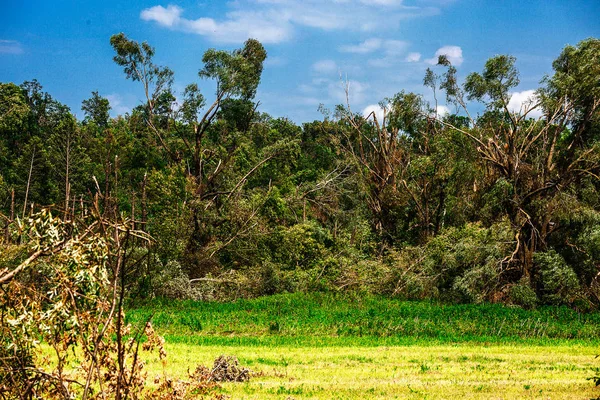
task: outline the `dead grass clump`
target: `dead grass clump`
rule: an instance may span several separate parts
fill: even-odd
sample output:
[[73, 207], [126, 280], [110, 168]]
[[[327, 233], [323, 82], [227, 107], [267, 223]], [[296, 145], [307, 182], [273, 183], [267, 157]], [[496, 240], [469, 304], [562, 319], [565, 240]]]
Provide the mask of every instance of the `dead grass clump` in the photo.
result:
[[250, 380], [250, 370], [240, 366], [236, 356], [230, 356], [220, 355], [214, 362], [213, 368], [210, 372], [210, 380], [217, 382], [244, 382]]

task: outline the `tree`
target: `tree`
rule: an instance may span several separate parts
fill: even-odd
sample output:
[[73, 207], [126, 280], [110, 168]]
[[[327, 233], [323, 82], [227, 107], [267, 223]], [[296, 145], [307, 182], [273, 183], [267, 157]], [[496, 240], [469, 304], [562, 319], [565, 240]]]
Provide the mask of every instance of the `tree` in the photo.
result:
[[412, 130], [419, 129], [415, 126], [421, 121], [419, 108], [423, 105], [420, 97], [412, 93], [400, 93], [392, 100], [382, 102], [383, 118], [379, 120], [374, 111], [365, 118], [352, 112], [349, 103], [345, 107], [339, 106], [338, 110], [341, 120], [339, 144], [343, 150], [353, 162], [360, 177], [360, 181], [364, 185], [367, 198], [367, 202], [373, 216], [373, 226], [375, 231], [389, 243], [393, 241], [396, 222], [391, 216], [398, 198], [398, 171], [402, 168], [405, 155], [401, 143], [403, 139], [402, 130]]
[[94, 91], [91, 98], [83, 101], [81, 108], [85, 116], [83, 123], [93, 123], [100, 128], [107, 128], [110, 117], [109, 112], [111, 108], [108, 99], [100, 96], [97, 91]]
[[132, 40], [128, 39], [124, 33], [120, 33], [110, 37], [110, 43], [117, 54], [112, 58], [118, 65], [122, 66], [127, 78], [142, 83], [146, 100], [146, 122], [159, 140], [162, 147], [168, 154], [172, 160], [176, 160], [176, 155], [167, 142], [161, 129], [157, 126], [156, 121], [157, 104], [162, 97], [166, 94], [171, 94], [171, 88], [173, 81], [174, 72], [167, 67], [161, 67], [154, 64], [152, 60], [155, 52], [154, 48], [145, 42], [140, 44]]
[[74, 200], [71, 196], [79, 196], [84, 194], [84, 189], [87, 183], [92, 181], [91, 176], [85, 174], [86, 166], [89, 162], [89, 158], [85, 152], [82, 141], [82, 133], [78, 124], [74, 117], [68, 110], [64, 110], [64, 117], [57, 125], [50, 134], [45, 147], [57, 182], [57, 186], [61, 188], [64, 195], [64, 213], [65, 217], [71, 214], [70, 207], [74, 205]]
[[[545, 80], [546, 86], [537, 92], [537, 98], [526, 104], [520, 113], [509, 110], [510, 93], [519, 83], [514, 56], [496, 56], [486, 62], [483, 72], [468, 75], [462, 88], [457, 83], [456, 70], [444, 56], [438, 62], [448, 68], [442, 86], [450, 99], [467, 111], [465, 98], [482, 102], [486, 105], [486, 113], [466, 128], [453, 127], [473, 140], [482, 163], [487, 167], [488, 185], [505, 184], [507, 197], [502, 206], [503, 213], [508, 217], [515, 232], [515, 248], [513, 254], [504, 260], [502, 272], [512, 281], [525, 277], [534, 285], [539, 276], [534, 269], [533, 253], [547, 249], [548, 237], [559, 228], [557, 213], [563, 209], [566, 194], [576, 190], [578, 182], [585, 176], [597, 177], [600, 170], [600, 148], [596, 138], [600, 95], [597, 83], [600, 50], [599, 41], [590, 39], [581, 43], [577, 48], [567, 47], [553, 65], [556, 74]], [[530, 113], [539, 107], [543, 110], [543, 117], [536, 119], [529, 118]]]
[[[472, 178], [468, 168], [470, 147], [434, 118], [434, 112], [419, 94], [401, 92], [381, 103], [383, 114], [381, 121], [374, 112], [365, 118], [352, 114], [349, 107], [340, 110], [351, 131], [341, 128], [342, 138], [340, 144], [345, 153], [354, 161], [358, 174], [367, 194], [367, 202], [374, 219], [374, 230], [391, 245], [396, 241], [425, 243], [443, 227], [447, 212], [447, 202], [451, 201], [456, 205], [459, 198], [465, 195], [464, 187]], [[436, 79], [431, 71], [425, 79], [426, 85]]]
[[[184, 89], [182, 105], [174, 105], [170, 87], [174, 75], [168, 68], [156, 66], [152, 60], [155, 50], [145, 42], [141, 44], [129, 39], [122, 33], [111, 37], [111, 43], [117, 54], [114, 58], [115, 62], [123, 67], [128, 79], [142, 82], [147, 100], [145, 108], [146, 122], [170, 157], [172, 164], [186, 160], [186, 172], [193, 182], [193, 199], [190, 203], [192, 229], [186, 253], [190, 255], [188, 262], [193, 270], [206, 272], [205, 264], [214, 264], [211, 259], [215, 252], [206, 250], [208, 245], [215, 242], [214, 229], [227, 221], [225, 204], [233, 200], [233, 194], [241, 190], [247, 179], [269, 161], [287, 150], [289, 138], [260, 150], [262, 157], [244, 171], [235, 170], [237, 152], [242, 141], [237, 128], [241, 126], [247, 131], [255, 114], [256, 105], [248, 115], [249, 120], [241, 125], [214, 127], [224, 103], [229, 105], [223, 112], [231, 112], [233, 104], [247, 104], [254, 98], [262, 73], [266, 52], [261, 43], [253, 39], [248, 39], [242, 48], [230, 52], [212, 49], [206, 50], [202, 59], [204, 66], [199, 72], [199, 78], [214, 80], [216, 84], [215, 99], [207, 106], [197, 84], [190, 84]], [[230, 239], [222, 239], [228, 244]], [[235, 237], [231, 231], [228, 236]]]
[[[263, 63], [266, 58], [266, 52], [261, 43], [253, 39], [248, 39], [242, 48], [232, 52], [210, 49], [205, 52], [202, 59], [204, 66], [198, 73], [200, 78], [216, 80], [215, 99], [200, 117], [201, 111], [205, 105], [205, 98], [200, 92], [197, 84], [190, 84], [185, 88], [182, 104], [178, 111], [180, 121], [188, 125], [179, 129], [175, 129], [190, 154], [193, 168], [191, 172], [195, 178], [199, 197], [204, 198], [207, 188], [225, 166], [222, 162], [217, 162], [217, 168], [210, 172], [204, 167], [212, 161], [213, 152], [205, 151], [203, 140], [206, 132], [216, 116], [223, 102], [231, 98], [239, 98], [250, 101], [255, 95], [263, 69]], [[123, 66], [128, 79], [142, 82], [147, 100], [148, 117], [147, 122], [169, 154], [177, 160], [176, 154], [165, 139], [165, 135], [169, 137], [172, 133], [162, 133], [155, 123], [154, 117], [159, 101], [170, 95], [173, 73], [169, 68], [156, 66], [152, 60], [154, 49], [145, 42], [141, 44], [127, 38], [124, 33], [111, 36], [111, 44], [118, 55], [113, 58], [117, 64]], [[192, 132], [191, 136], [186, 132], [189, 128]]]

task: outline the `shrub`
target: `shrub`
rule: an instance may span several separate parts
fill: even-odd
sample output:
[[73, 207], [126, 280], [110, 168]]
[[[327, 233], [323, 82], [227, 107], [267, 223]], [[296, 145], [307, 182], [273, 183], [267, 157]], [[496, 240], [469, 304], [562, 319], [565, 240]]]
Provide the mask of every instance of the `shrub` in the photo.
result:
[[490, 299], [490, 295], [496, 291], [498, 287], [499, 277], [499, 272], [497, 268], [498, 262], [492, 258], [485, 264], [469, 269], [461, 276], [457, 277], [453, 285], [453, 289], [462, 294], [467, 301], [474, 303], [480, 303], [486, 300]]
[[331, 245], [331, 240], [327, 231], [322, 228], [316, 223], [300, 223], [287, 228], [279, 228], [277, 234], [273, 236], [275, 250], [273, 262], [274, 261], [281, 265], [281, 269], [295, 269], [299, 267], [305, 269], [312, 267], [317, 261], [322, 259], [326, 250], [326, 246]]
[[571, 304], [575, 299], [579, 291], [580, 287], [578, 279], [574, 271], [566, 262], [563, 257], [554, 250], [544, 252], [539, 252], [534, 255], [534, 262], [539, 272], [539, 280], [541, 299], [544, 303], [553, 304]]
[[426, 244], [417, 269], [433, 279], [433, 285], [439, 289], [441, 297], [456, 301], [480, 302], [492, 299], [499, 290], [503, 289], [499, 269], [502, 261], [506, 255], [510, 253], [511, 237], [512, 233], [508, 224], [503, 222], [484, 228], [480, 224], [470, 223], [460, 228], [449, 228]]
[[510, 287], [509, 292], [509, 300], [514, 304], [522, 307], [527, 309], [531, 309], [536, 307], [538, 303], [538, 299], [535, 292], [526, 281], [523, 280], [518, 283]]
[[153, 284], [155, 296], [179, 299], [186, 299], [195, 298], [194, 294], [188, 277], [179, 263], [175, 261], [168, 261], [161, 269], [154, 279]]

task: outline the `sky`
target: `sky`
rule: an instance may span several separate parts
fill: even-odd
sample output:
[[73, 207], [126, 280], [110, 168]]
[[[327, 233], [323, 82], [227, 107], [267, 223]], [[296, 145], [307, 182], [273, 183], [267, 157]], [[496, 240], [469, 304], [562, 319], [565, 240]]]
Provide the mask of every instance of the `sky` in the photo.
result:
[[[95, 91], [110, 100], [113, 115], [126, 113], [144, 101], [140, 83], [127, 81], [121, 68], [112, 61], [113, 51], [109, 43], [110, 36], [120, 32], [137, 41], [146, 41], [156, 48], [155, 63], [168, 66], [175, 72], [175, 93], [180, 94], [188, 83], [198, 82], [209, 103], [214, 96], [215, 82], [199, 80], [197, 73], [202, 67], [201, 57], [208, 48], [231, 50], [242, 47], [248, 37], [256, 38], [265, 46], [268, 56], [256, 99], [260, 101], [260, 110], [276, 117], [286, 117], [298, 123], [324, 118], [318, 110], [320, 103], [329, 109], [346, 102], [344, 87], [349, 86], [349, 104], [354, 112], [366, 112], [376, 109], [378, 102], [403, 90], [422, 94], [430, 102], [433, 94], [422, 83], [426, 68], [443, 71], [434, 65], [439, 54], [446, 54], [463, 78], [469, 73], [481, 71], [487, 59], [500, 53], [516, 56], [521, 82], [515, 90], [511, 104], [516, 110], [533, 92], [544, 75], [552, 73], [552, 62], [567, 44], [575, 45], [587, 37], [600, 37], [600, 0], [237, 0], [226, 1], [206, 0], [91, 1], [71, 0], [36, 1], [18, 0], [1, 0], [0, 5], [0, 82], [20, 83], [36, 78], [54, 98], [70, 107], [73, 113], [82, 118], [81, 103]], [[438, 112], [453, 111], [441, 98]]]

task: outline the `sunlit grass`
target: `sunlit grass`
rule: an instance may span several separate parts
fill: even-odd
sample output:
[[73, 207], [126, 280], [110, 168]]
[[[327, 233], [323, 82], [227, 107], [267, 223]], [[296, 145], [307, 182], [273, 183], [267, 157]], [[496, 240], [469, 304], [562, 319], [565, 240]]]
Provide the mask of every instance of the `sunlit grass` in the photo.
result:
[[427, 302], [409, 302], [369, 296], [342, 296], [330, 294], [291, 294], [228, 303], [180, 302], [155, 302], [128, 311], [128, 321], [139, 324], [151, 317], [156, 330], [166, 338], [168, 357], [166, 372], [155, 355], [146, 366], [150, 379], [165, 372], [173, 377], [183, 378], [200, 363], [209, 367], [220, 354], [237, 356], [241, 364], [250, 368], [255, 374], [248, 383], [224, 383], [221, 392], [235, 399], [454, 399], [513, 399], [517, 398], [584, 399], [600, 395], [587, 378], [597, 363], [595, 356], [600, 350], [600, 314], [581, 314], [566, 308], [544, 308], [531, 311], [499, 305], [452, 305]]
[[[221, 354], [236, 355], [242, 365], [249, 367], [256, 374], [248, 383], [225, 383], [220, 391], [237, 399], [298, 399], [303, 398], [326, 399], [389, 399], [393, 398], [436, 399], [513, 399], [518, 398], [583, 399], [599, 395], [588, 380], [598, 348], [590, 345], [556, 345], [552, 346], [455, 344], [454, 345], [357, 347], [326, 347], [213, 346], [204, 346], [180, 344], [167, 344], [168, 356], [167, 373], [172, 376], [185, 377], [188, 369], [193, 369], [197, 364], [212, 365], [212, 361]], [[154, 356], [146, 366], [150, 377], [162, 373], [162, 363]]]
[[[184, 379], [200, 364], [210, 367], [219, 355], [235, 355], [242, 365], [254, 371], [250, 381], [243, 383], [224, 383], [218, 391], [234, 399], [563, 399], [585, 399], [599, 396], [600, 392], [587, 378], [593, 375], [592, 367], [598, 367], [600, 317], [597, 313], [581, 314], [566, 308], [547, 308], [531, 311], [497, 305], [447, 305], [428, 302], [406, 302], [374, 297], [347, 297], [328, 294], [292, 294], [226, 303], [178, 302], [155, 302], [127, 311], [127, 320], [139, 328], [150, 317], [159, 335], [166, 338], [167, 363], [160, 362], [157, 352], [142, 352], [149, 390], [155, 386], [155, 377], [165, 374], [172, 379]], [[75, 358], [68, 368], [77, 370]], [[52, 358], [50, 349], [45, 347], [43, 352]]]

